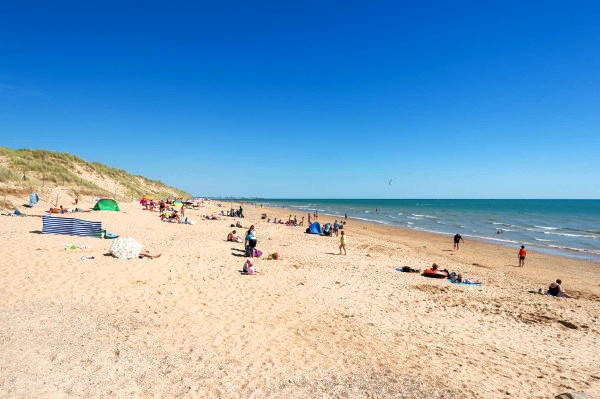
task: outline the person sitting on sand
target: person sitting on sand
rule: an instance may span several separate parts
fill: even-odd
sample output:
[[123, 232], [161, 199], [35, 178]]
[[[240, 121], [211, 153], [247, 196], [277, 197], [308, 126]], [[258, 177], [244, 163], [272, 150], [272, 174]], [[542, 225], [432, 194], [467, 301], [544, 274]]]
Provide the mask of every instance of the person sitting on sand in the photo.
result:
[[255, 267], [255, 263], [253, 259], [247, 259], [243, 267], [243, 272], [247, 275], [254, 275], [257, 273], [259, 273], [259, 270]]
[[431, 270], [435, 272], [437, 271], [446, 272], [448, 276], [450, 276], [450, 272], [446, 269], [439, 269], [439, 265], [438, 265], [435, 263], [433, 263], [431, 267]]
[[242, 240], [240, 236], [236, 236], [236, 230], [233, 230], [233, 231], [229, 233], [227, 237], [227, 241], [236, 242], [242, 242]]
[[238, 221], [236, 221], [235, 226], [235, 227], [240, 228], [242, 228], [243, 227], [241, 223]]
[[169, 220], [171, 222], [175, 222], [179, 223], [180, 221], [180, 217], [177, 211], [178, 210], [174, 210]]
[[550, 284], [548, 289], [547, 294], [553, 296], [567, 298], [571, 298], [571, 296], [566, 293], [566, 292], [561, 285], [562, 283], [561, 279], [557, 279], [556, 282], [554, 282]]

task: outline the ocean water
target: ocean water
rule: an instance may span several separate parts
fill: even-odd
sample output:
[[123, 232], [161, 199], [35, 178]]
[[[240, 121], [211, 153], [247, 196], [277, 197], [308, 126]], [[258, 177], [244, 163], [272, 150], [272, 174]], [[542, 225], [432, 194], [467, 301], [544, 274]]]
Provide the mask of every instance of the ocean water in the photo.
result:
[[474, 239], [502, 244], [516, 248], [521, 245], [548, 253], [600, 262], [600, 200], [453, 200], [410, 199], [394, 200], [353, 199], [349, 200], [325, 199], [252, 199], [251, 202], [261, 203], [267, 206], [284, 207], [300, 218], [318, 209], [319, 214], [343, 217], [345, 213], [349, 217], [375, 223], [447, 235], [453, 235], [458, 232], [467, 240]]

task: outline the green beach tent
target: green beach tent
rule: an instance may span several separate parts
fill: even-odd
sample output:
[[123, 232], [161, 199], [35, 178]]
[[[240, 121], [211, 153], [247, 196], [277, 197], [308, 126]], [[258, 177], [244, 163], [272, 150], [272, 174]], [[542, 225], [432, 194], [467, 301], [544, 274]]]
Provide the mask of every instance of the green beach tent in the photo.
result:
[[119, 209], [118, 205], [116, 201], [112, 199], [100, 199], [96, 204], [93, 209], [94, 210], [102, 210], [115, 211], [119, 211]]

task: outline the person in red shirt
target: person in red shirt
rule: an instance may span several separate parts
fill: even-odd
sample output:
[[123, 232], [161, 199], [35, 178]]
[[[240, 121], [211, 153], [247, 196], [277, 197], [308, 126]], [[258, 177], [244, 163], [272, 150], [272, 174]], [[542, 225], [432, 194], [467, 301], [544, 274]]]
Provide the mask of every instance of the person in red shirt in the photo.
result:
[[519, 251], [518, 255], [519, 261], [519, 267], [524, 267], [524, 264], [527, 252], [525, 249], [526, 248], [522, 245], [520, 250]]

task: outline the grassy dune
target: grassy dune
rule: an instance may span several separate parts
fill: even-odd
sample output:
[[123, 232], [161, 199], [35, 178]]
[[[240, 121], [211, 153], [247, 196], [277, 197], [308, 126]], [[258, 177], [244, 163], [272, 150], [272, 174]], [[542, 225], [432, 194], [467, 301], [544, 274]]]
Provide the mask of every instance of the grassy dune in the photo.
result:
[[114, 168], [95, 162], [88, 162], [75, 155], [44, 150], [19, 149], [13, 150], [6, 147], [0, 147], [0, 194], [12, 196], [28, 193], [32, 191], [47, 192], [58, 188], [69, 194], [82, 196], [86, 195], [104, 197], [113, 197], [117, 199], [129, 199], [147, 195], [159, 197], [180, 196], [190, 198], [190, 194], [167, 185], [157, 180], [152, 180], [143, 176], [133, 175], [123, 170]]

